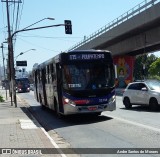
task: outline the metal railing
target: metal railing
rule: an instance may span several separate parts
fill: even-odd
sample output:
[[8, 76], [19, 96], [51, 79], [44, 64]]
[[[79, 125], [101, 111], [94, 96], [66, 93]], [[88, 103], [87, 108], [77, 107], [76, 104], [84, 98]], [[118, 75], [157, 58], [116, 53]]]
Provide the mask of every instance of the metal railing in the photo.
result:
[[85, 39], [79, 42], [75, 45], [71, 47], [68, 51], [76, 49], [81, 46], [96, 38], [110, 30], [115, 27], [126, 21], [134, 16], [139, 14], [149, 8], [160, 2], [160, 0], [145, 0], [134, 7], [120, 16], [115, 19], [104, 26], [95, 32], [90, 35], [91, 36], [85, 37]]

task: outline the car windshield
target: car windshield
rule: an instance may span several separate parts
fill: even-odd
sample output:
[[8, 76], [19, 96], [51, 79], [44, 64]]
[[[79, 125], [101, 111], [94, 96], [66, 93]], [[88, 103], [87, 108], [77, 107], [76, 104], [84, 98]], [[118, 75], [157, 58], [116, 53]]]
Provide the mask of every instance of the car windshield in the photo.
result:
[[151, 90], [160, 90], [160, 81], [154, 80], [152, 81], [146, 81], [147, 84]]
[[78, 90], [97, 89], [102, 89], [112, 87], [114, 86], [114, 70], [113, 65], [102, 64], [98, 64], [88, 63], [86, 64], [82, 63], [84, 64], [64, 65], [63, 68], [63, 88], [67, 90]]

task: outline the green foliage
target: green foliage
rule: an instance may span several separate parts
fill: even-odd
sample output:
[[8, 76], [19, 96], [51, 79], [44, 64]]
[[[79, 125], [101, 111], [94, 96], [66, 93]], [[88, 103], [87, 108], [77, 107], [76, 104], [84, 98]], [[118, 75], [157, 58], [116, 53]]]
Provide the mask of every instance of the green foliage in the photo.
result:
[[4, 102], [4, 100], [2, 96], [0, 94], [0, 102]]
[[149, 71], [150, 75], [155, 76], [160, 76], [160, 58], [157, 59], [157, 60], [150, 65]]
[[[150, 55], [146, 54], [142, 54], [144, 55], [136, 56], [135, 64], [134, 67], [133, 76], [136, 80], [140, 79], [144, 79], [144, 77], [145, 75], [145, 78], [152, 77], [158, 75], [157, 73], [153, 75], [153, 73], [151, 74], [149, 70], [150, 69], [150, 65], [155, 62], [158, 58], [159, 57], [157, 57], [153, 54]], [[143, 69], [143, 67], [145, 64], [145, 69]], [[156, 71], [158, 70], [157, 68]]]
[[158, 80], [160, 81], [160, 76], [154, 75], [156, 76], [149, 76], [149, 79], [153, 79]]

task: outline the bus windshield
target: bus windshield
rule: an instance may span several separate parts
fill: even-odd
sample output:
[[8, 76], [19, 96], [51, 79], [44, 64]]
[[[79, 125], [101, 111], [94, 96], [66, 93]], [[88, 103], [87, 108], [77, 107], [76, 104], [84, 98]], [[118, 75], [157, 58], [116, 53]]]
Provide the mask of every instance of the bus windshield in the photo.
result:
[[107, 89], [114, 86], [114, 68], [112, 64], [100, 63], [102, 64], [86, 63], [88, 64], [83, 63], [81, 64], [76, 64], [64, 65], [62, 71], [63, 75], [63, 88], [66, 90], [88, 90], [105, 89], [105, 88]]

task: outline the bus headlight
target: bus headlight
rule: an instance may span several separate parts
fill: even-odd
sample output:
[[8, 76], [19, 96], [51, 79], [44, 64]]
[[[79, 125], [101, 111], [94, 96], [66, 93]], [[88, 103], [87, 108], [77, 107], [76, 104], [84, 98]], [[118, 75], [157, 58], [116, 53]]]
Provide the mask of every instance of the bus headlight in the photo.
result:
[[108, 102], [110, 103], [111, 102], [115, 101], [115, 95], [111, 97]]
[[76, 105], [75, 102], [65, 97], [63, 97], [63, 104], [65, 105], [66, 104], [74, 106]]

